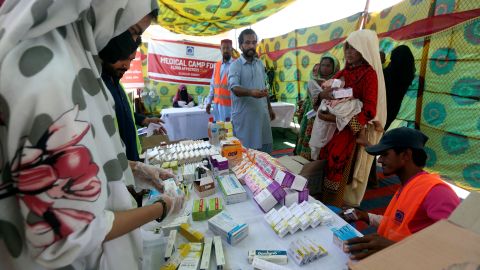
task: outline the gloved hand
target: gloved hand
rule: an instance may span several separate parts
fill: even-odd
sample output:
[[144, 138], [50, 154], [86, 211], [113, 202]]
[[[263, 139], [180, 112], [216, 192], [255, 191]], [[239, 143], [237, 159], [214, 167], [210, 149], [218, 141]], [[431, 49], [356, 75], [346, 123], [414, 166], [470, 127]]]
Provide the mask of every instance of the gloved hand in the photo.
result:
[[181, 101], [181, 100], [177, 102], [180, 107], [186, 107], [186, 103], [187, 104], [185, 101]]
[[176, 176], [168, 171], [165, 170], [152, 165], [148, 165], [138, 161], [136, 162], [130, 162], [133, 174], [136, 181], [137, 186], [140, 187], [146, 185], [147, 188], [152, 187], [156, 188], [158, 191], [163, 192], [164, 187], [163, 186], [163, 180], [167, 179], [172, 178], [176, 179]]
[[162, 197], [167, 204], [168, 212], [167, 216], [170, 216], [175, 214], [179, 214], [183, 208], [184, 201], [185, 197], [184, 194], [180, 194], [182, 195], [173, 196], [169, 195], [163, 195], [163, 197]]
[[194, 107], [195, 105], [196, 104], [192, 101], [190, 102], [185, 106], [188, 107]]
[[162, 222], [167, 223], [171, 222], [171, 221], [177, 217], [183, 212], [184, 206], [185, 197], [183, 193], [183, 192], [180, 194], [178, 194], [174, 196], [172, 195], [163, 194], [162, 197], [166, 204], [168, 213], [167, 214], [165, 218]]

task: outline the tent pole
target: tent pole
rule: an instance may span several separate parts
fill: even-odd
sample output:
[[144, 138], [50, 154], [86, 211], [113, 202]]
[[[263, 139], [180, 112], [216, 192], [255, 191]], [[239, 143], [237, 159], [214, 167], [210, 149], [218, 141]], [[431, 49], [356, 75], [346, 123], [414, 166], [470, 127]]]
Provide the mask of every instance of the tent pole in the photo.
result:
[[369, 8], [370, 0], [366, 0], [366, 2], [364, 10], [362, 16], [360, 18], [358, 28], [360, 30], [364, 28], [365, 27], [368, 15], [368, 12]]
[[[427, 35], [429, 36], [424, 37], [424, 41], [421, 59], [419, 75], [419, 84], [417, 92], [416, 106], [415, 115], [415, 129], [420, 130], [421, 124], [422, 113], [423, 105], [423, 97], [425, 89], [425, 78], [427, 70], [427, 66], [429, 61], [429, 54], [431, 38], [431, 35]], [[429, 10], [428, 17], [429, 19], [435, 15], [435, 8], [437, 4], [437, 0], [432, 0]]]

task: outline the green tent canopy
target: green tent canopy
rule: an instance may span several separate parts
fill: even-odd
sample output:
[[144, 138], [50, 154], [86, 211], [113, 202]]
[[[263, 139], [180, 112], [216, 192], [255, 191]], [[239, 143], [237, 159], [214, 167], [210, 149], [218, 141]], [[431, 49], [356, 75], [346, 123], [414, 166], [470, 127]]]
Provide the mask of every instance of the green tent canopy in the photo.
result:
[[279, 11], [295, 0], [220, 0], [158, 0], [159, 8], [159, 15], [157, 23], [163, 27], [175, 33], [199, 36], [208, 36], [215, 35], [237, 28], [248, 26], [264, 19]]

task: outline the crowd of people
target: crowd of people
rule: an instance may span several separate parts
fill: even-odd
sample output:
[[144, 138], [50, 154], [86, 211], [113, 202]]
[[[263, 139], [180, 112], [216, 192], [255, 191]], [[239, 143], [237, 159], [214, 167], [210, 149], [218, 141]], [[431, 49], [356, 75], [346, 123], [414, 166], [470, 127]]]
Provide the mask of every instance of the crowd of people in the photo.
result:
[[[128, 69], [141, 42], [141, 35], [159, 13], [155, 1], [118, 1], [78, 0], [75, 5], [62, 1], [39, 6], [39, 1], [4, 2], [0, 9], [0, 23], [10, 23], [0, 34], [0, 65], [7, 68], [0, 69], [0, 162], [2, 177], [0, 185], [0, 220], [4, 234], [0, 257], [7, 269], [58, 269], [68, 266], [72, 269], [139, 269], [142, 258], [142, 245], [139, 227], [151, 221], [173, 218], [183, 207], [184, 195], [164, 192], [163, 180], [176, 177], [171, 172], [142, 163], [139, 156], [141, 149], [136, 127], [156, 124], [158, 133], [165, 134], [161, 119], [135, 113], [119, 80]], [[385, 175], [398, 175], [402, 184], [382, 217], [356, 209], [352, 215], [343, 216], [347, 221], [361, 220], [378, 227], [377, 234], [351, 239], [344, 248], [355, 259], [361, 259], [406, 237], [448, 216], [460, 202], [454, 191], [437, 176], [423, 171], [427, 157], [424, 147], [428, 139], [422, 132], [408, 128], [395, 128], [385, 133], [400, 109], [401, 101], [413, 79], [415, 71], [413, 55], [407, 46], [399, 46], [392, 51], [390, 63], [383, 69], [377, 34], [370, 30], [359, 30], [350, 34], [344, 43], [345, 63], [343, 70], [335, 56], [325, 54], [314, 68], [306, 98], [299, 106], [300, 131], [295, 153], [311, 160], [327, 160], [320, 199], [325, 204], [335, 206], [360, 206], [376, 155]], [[256, 53], [258, 38], [253, 29], [245, 29], [237, 38], [242, 53], [238, 59], [232, 59], [232, 40], [221, 40], [222, 59], [215, 65], [205, 109], [217, 121], [232, 121], [234, 134], [245, 147], [271, 153], [273, 141], [270, 122], [275, 118], [265, 81], [265, 66]], [[127, 186], [133, 195], [140, 188], [155, 188], [164, 193], [160, 199], [147, 206], [140, 207], [132, 201]], [[174, 107], [192, 107], [196, 105], [185, 85], [180, 85], [172, 101]], [[342, 100], [334, 99], [335, 81], [340, 81], [341, 87], [352, 88], [352, 97]]]

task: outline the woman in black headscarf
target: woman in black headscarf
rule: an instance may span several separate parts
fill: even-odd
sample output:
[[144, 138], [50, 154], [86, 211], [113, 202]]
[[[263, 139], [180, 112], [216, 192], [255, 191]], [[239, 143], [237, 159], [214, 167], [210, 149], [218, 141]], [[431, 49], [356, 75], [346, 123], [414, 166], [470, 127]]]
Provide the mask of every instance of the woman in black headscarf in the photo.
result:
[[384, 75], [386, 88], [387, 110], [387, 117], [386, 124], [384, 129], [387, 130], [392, 122], [396, 117], [400, 109], [403, 98], [412, 82], [415, 75], [415, 67], [414, 58], [412, 53], [408, 46], [404, 45], [400, 45], [393, 50], [391, 54], [391, 61], [388, 66], [384, 70]]
[[178, 89], [177, 93], [174, 97], [173, 100], [173, 107], [178, 108], [191, 107], [195, 106], [195, 102], [193, 101], [193, 97], [188, 93], [186, 85], [182, 84], [181, 84]]

